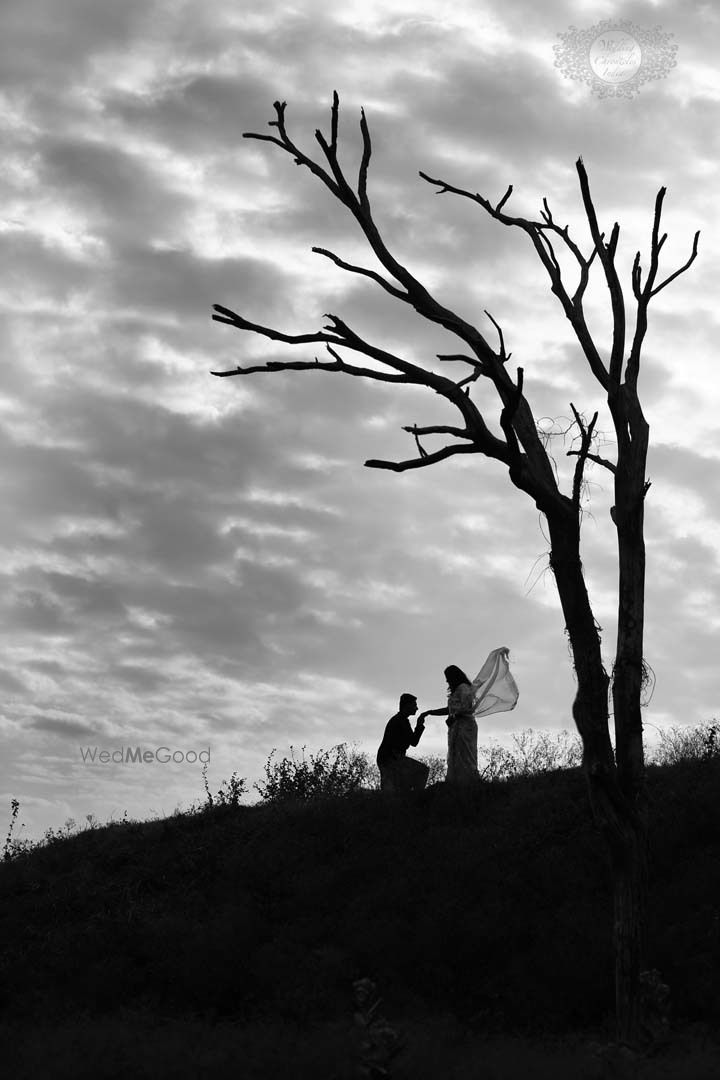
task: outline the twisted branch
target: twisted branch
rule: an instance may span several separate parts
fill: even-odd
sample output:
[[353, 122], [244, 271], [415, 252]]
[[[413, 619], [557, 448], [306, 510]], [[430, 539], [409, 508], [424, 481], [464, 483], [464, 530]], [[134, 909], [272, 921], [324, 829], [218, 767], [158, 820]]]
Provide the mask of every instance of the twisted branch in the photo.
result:
[[429, 454], [421, 450], [420, 458], [399, 462], [393, 462], [376, 459], [368, 460], [364, 463], [366, 467], [388, 470], [398, 472], [427, 467], [456, 454], [470, 454], [483, 452], [475, 445], [457, 445], [453, 444], [433, 453]]

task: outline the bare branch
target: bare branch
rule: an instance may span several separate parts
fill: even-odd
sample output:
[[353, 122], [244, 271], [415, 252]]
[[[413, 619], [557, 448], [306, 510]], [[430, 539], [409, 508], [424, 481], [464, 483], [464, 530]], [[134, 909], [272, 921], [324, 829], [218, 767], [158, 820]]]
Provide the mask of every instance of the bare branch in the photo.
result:
[[582, 197], [592, 238], [603, 268], [610, 296], [613, 322], [613, 331], [609, 370], [610, 385], [619, 388], [624, 358], [626, 323], [624, 299], [614, 260], [619, 234], [619, 227], [617, 223], [613, 226], [610, 240], [606, 246], [600, 232], [596, 214], [589, 187], [589, 182], [582, 158], [578, 158], [576, 165], [580, 183]]
[[495, 212], [499, 213], [511, 195], [513, 190], [513, 186], [514, 185], [510, 184], [507, 189], [504, 195], [497, 204], [495, 208]]
[[461, 438], [472, 439], [472, 435], [468, 430], [446, 425], [436, 425], [421, 427], [414, 425], [409, 426], [403, 426], [403, 430], [416, 435], [449, 434]]
[[459, 380], [456, 384], [459, 388], [463, 387], [470, 383], [475, 381], [482, 375], [494, 380], [494, 372], [485, 364], [471, 357], [461, 354], [436, 354], [438, 359], [444, 362], [453, 362], [457, 361], [466, 363], [472, 366], [474, 370], [471, 374], [463, 379]]
[[[581, 266], [580, 276], [578, 286], [572, 298], [572, 305], [574, 310], [578, 312], [584, 321], [584, 316], [582, 306], [582, 300], [589, 281], [589, 275], [592, 264], [597, 254], [597, 249], [593, 248], [588, 260], [584, 260], [578, 249], [578, 257], [583, 260]], [[606, 389], [607, 383], [599, 380]], [[576, 330], [577, 335], [582, 345], [582, 341]]]
[[647, 312], [650, 299], [688, 269], [698, 255], [699, 230], [694, 236], [691, 254], [684, 264], [656, 286], [655, 282], [659, 266], [659, 254], [667, 238], [667, 232], [660, 236], [660, 221], [666, 189], [662, 187], [658, 192], [656, 197], [651, 239], [650, 265], [644, 287], [641, 287], [641, 279], [640, 252], [636, 253], [632, 270], [632, 288], [637, 301], [636, 325], [627, 366], [626, 382], [632, 386], [636, 385], [639, 369], [641, 348], [647, 330], [648, 318]]
[[419, 453], [422, 458], [426, 458], [428, 456], [427, 452], [423, 447], [420, 442], [419, 436], [419, 432], [416, 426], [408, 428], [403, 428], [413, 434], [417, 448]]
[[[242, 133], [242, 138], [253, 139], [259, 141], [271, 142], [287, 150], [288, 148], [282, 140], [275, 136], [257, 133], [246, 132]], [[276, 122], [270, 121], [270, 126]]]
[[365, 467], [389, 470], [396, 472], [401, 472], [429, 466], [456, 454], [465, 454], [482, 452], [477, 446], [466, 445], [453, 445], [445, 447], [438, 451], [418, 458], [400, 462], [394, 462], [372, 459], [365, 461]]
[[[212, 305], [219, 314], [212, 316], [214, 320], [232, 325], [240, 329], [247, 329], [270, 339], [290, 344], [300, 344], [322, 342], [328, 345], [342, 345], [383, 363], [401, 373], [405, 377], [399, 381], [429, 386], [453, 400], [457, 387], [453, 381], [404, 360], [386, 351], [373, 346], [364, 341], [339, 318], [329, 314], [325, 316], [330, 321], [323, 331], [309, 334], [292, 335], [250, 322], [238, 314], [220, 305]], [[227, 375], [244, 373], [244, 369], [238, 369], [216, 374]], [[367, 369], [368, 377], [375, 377], [375, 371]], [[257, 370], [280, 370], [264, 367]], [[341, 370], [335, 367], [327, 369]]]
[[572, 501], [575, 508], [579, 514], [580, 508], [581, 490], [585, 464], [589, 454], [593, 433], [598, 416], [596, 411], [587, 427], [572, 401], [570, 405], [581, 435], [581, 447], [577, 454], [578, 459], [574, 471]]
[[[614, 474], [617, 470], [616, 465], [610, 461], [592, 452], [589, 452], [584, 456], [588, 459], [604, 467]], [[578, 456], [582, 452], [577, 450], [571, 450], [567, 452], [566, 456]]]
[[[348, 262], [322, 248], [315, 249], [343, 269], [372, 279], [394, 298], [410, 305], [424, 318], [454, 333], [469, 347], [469, 354], [478, 359], [470, 362], [472, 374], [456, 382], [368, 344], [333, 315], [321, 332], [309, 335], [289, 335], [258, 326], [226, 309], [216, 308], [215, 318], [241, 329], [247, 329], [290, 344], [316, 341], [352, 349], [373, 359], [415, 384], [428, 386], [455, 405], [460, 411], [479, 451], [514, 467], [516, 483], [542, 501], [559, 498], [556, 480], [542, 446], [530, 407], [504, 368], [509, 357], [499, 325], [491, 318], [500, 338], [500, 354], [493, 350], [478, 329], [438, 302], [422, 283], [389, 252], [373, 219], [367, 192], [367, 177], [372, 150], [368, 122], [362, 110], [360, 121], [363, 145], [356, 195], [348, 182], [338, 161], [339, 97], [334, 92], [328, 140], [318, 130], [315, 135], [329, 165], [329, 171], [305, 155], [288, 136], [285, 126], [285, 103], [275, 102], [277, 119], [270, 125], [277, 128], [279, 137], [248, 135], [274, 142], [317, 176], [353, 214], [387, 276]], [[512, 192], [512, 184], [494, 207], [484, 198], [441, 183], [442, 188], [472, 197], [500, 222], [520, 226], [527, 232], [594, 371], [602, 385], [607, 386], [607, 373], [587, 329], [581, 304], [594, 251], [586, 261], [564, 228], [555, 225], [546, 202], [544, 223], [506, 216], [502, 211]], [[491, 379], [503, 403], [506, 441], [493, 436], [469, 395], [469, 384], [483, 374]], [[559, 262], [550, 239], [543, 231], [556, 232], [574, 256], [580, 268], [580, 282], [572, 301], [561, 279]], [[528, 457], [525, 462], [520, 446]]]
[[698, 252], [698, 245], [700, 233], [698, 230], [694, 237], [692, 252], [685, 264], [669, 276], [658, 286], [653, 289], [650, 293], [651, 297], [655, 296], [662, 289], [672, 281], [688, 269], [697, 256]]
[[445, 362], [464, 362], [476, 368], [482, 369], [484, 366], [481, 361], [463, 354], [436, 354], [438, 360]]
[[620, 228], [617, 222], [614, 224], [610, 239], [607, 246], [608, 253], [611, 259], [614, 259], [616, 253]]
[[301, 344], [315, 342], [324, 342], [328, 341], [338, 344], [343, 344], [343, 338], [337, 335], [331, 336], [324, 332], [320, 332], [298, 335], [291, 335], [251, 322], [232, 310], [218, 304], [214, 304], [212, 309], [219, 314], [212, 314], [212, 320], [231, 325], [239, 329], [252, 331], [270, 339], [292, 344]]
[[392, 255], [386, 246], [373, 220], [367, 193], [367, 173], [371, 152], [369, 128], [363, 111], [361, 118], [361, 130], [363, 134], [363, 153], [358, 181], [358, 196], [354, 193], [342, 171], [337, 158], [337, 134], [339, 111], [339, 97], [334, 91], [331, 115], [331, 135], [329, 144], [319, 130], [314, 134], [330, 166], [332, 175], [305, 155], [288, 137], [284, 121], [285, 103], [274, 103], [278, 119], [269, 125], [278, 127], [280, 139], [248, 133], [248, 138], [258, 138], [274, 142], [293, 156], [297, 164], [304, 165], [314, 173], [353, 214], [380, 263], [407, 291], [407, 296], [399, 292], [393, 295], [412, 305], [423, 317], [458, 335], [482, 358], [492, 361], [494, 354], [481, 333], [451, 310], [441, 305], [412, 273]]
[[331, 151], [334, 157], [337, 158], [338, 125], [339, 117], [339, 98], [336, 90], [333, 93], [333, 104], [331, 110]]
[[342, 269], [367, 277], [375, 281], [387, 292], [396, 298], [407, 302], [408, 298], [407, 294], [400, 291], [387, 281], [378, 273], [369, 269], [350, 264], [341, 259], [333, 253], [325, 249], [318, 247], [313, 247], [311, 250], [315, 253], [320, 254], [329, 259]]
[[363, 141], [363, 153], [359, 172], [358, 185], [358, 192], [361, 206], [367, 212], [369, 212], [369, 204], [367, 196], [367, 178], [368, 170], [372, 149], [368, 125], [366, 119], [364, 109], [361, 107], [361, 115], [360, 124]]
[[407, 376], [358, 367], [344, 362], [328, 345], [328, 349], [336, 359], [334, 363], [321, 363], [316, 358], [313, 362], [305, 361], [269, 361], [262, 365], [256, 365], [248, 367], [239, 367], [224, 371], [210, 371], [213, 376], [224, 377], [251, 374], [261, 372], [272, 372], [292, 370], [319, 370], [344, 373], [386, 382], [409, 383], [414, 381]]
[[646, 295], [646, 304], [649, 299], [653, 288], [659, 266], [659, 253], [660, 249], [659, 234], [662, 208], [666, 191], [666, 187], [661, 187], [656, 196], [651, 237], [651, 260], [646, 283], [644, 291]]
[[[570, 239], [567, 226], [562, 229], [555, 224], [545, 203], [546, 221], [536, 222], [520, 217], [512, 217], [500, 211], [509, 196], [511, 188], [495, 207], [488, 199], [439, 179], [433, 178], [421, 171], [419, 175], [429, 183], [439, 188], [438, 194], [449, 192], [467, 198], [479, 204], [496, 220], [506, 225], [521, 228], [529, 237], [550, 279], [553, 293], [558, 297], [565, 313], [572, 325], [593, 373], [605, 390], [609, 382], [608, 373], [587, 327], [581, 301], [588, 283], [590, 266], [595, 253], [595, 248], [589, 259], [585, 259], [576, 244]], [[559, 234], [580, 265], [580, 282], [571, 300], [563, 283], [558, 262], [551, 244], [544, 233], [547, 228]]]
[[[482, 367], [478, 366], [475, 371], [463, 379], [458, 381], [456, 384], [459, 388], [466, 386], [466, 385], [475, 381], [482, 375], [488, 373], [483, 371]], [[470, 393], [466, 389], [465, 394]]]
[[551, 263], [554, 273], [550, 275], [554, 281], [560, 282], [561, 278], [561, 269], [550, 239], [545, 232], [539, 229], [537, 233], [538, 238], [545, 244], [547, 251], [548, 257]]
[[325, 184], [336, 197], [341, 198], [341, 192], [339, 187], [326, 171], [301, 151], [289, 138], [285, 126], [284, 115], [286, 107], [286, 102], [274, 102], [277, 120], [268, 122], [268, 126], [277, 127], [281, 138], [249, 132], [243, 134], [244, 138], [273, 142], [292, 156], [297, 164], [305, 166]]
[[641, 281], [642, 269], [640, 263], [641, 256], [639, 251], [635, 254], [631, 275], [632, 288], [635, 296], [640, 301], [642, 296]]
[[509, 360], [512, 354], [510, 353], [506, 353], [503, 333], [501, 327], [490, 313], [485, 308], [484, 311], [485, 314], [493, 324], [497, 331], [499, 339], [500, 349], [500, 357], [502, 362], [505, 363]]
[[331, 140], [329, 145], [319, 128], [315, 132], [315, 137], [322, 149], [327, 159], [344, 203], [351, 208], [355, 208], [359, 205], [356, 197], [343, 173], [337, 158], [337, 142], [339, 111], [339, 98], [337, 91], [333, 91], [333, 103], [331, 109]]
[[512, 462], [517, 465], [521, 457], [519, 443], [513, 427], [513, 420], [522, 398], [524, 374], [523, 367], [518, 367], [517, 372], [517, 383], [501, 412], [500, 423], [510, 449]]
[[455, 186], [446, 181], [431, 177], [423, 171], [419, 171], [420, 177], [430, 184], [440, 189], [436, 194], [452, 193], [467, 198], [480, 204], [492, 216], [506, 224], [526, 225], [532, 224], [525, 219], [509, 217], [501, 212], [504, 205], [512, 193], [513, 188], [510, 184], [505, 194], [494, 208], [488, 199], [476, 193]]
[[289, 362], [273, 361], [250, 368], [238, 367], [225, 372], [213, 372], [220, 377], [247, 374], [256, 371], [299, 370], [318, 370], [339, 371], [380, 381], [399, 382], [427, 386], [445, 398], [459, 409], [472, 435], [476, 451], [506, 464], [510, 464], [511, 452], [505, 441], [496, 437], [489, 429], [477, 407], [454, 381], [404, 360], [363, 340], [335, 315], [326, 315], [330, 321], [323, 331], [313, 334], [291, 335], [252, 323], [236, 313], [219, 305], [213, 305], [222, 314], [213, 316], [216, 320], [244, 329], [250, 329], [263, 336], [291, 344], [322, 342], [328, 345], [339, 345], [361, 353], [393, 369], [397, 374], [391, 375], [386, 372], [352, 367], [341, 360], [335, 352], [330, 353], [336, 357], [336, 364], [321, 364], [317, 362]]

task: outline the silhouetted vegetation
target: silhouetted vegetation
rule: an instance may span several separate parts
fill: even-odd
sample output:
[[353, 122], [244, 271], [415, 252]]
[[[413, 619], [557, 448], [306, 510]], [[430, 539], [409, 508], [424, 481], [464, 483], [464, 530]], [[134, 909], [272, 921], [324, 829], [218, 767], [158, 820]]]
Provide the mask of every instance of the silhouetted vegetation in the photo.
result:
[[[513, 1049], [527, 1076], [584, 1076], [571, 1049], [580, 1032], [604, 1033], [613, 1005], [613, 959], [609, 935], [610, 871], [593, 825], [582, 771], [577, 767], [545, 771], [527, 736], [524, 744], [535, 771], [516, 758], [516, 776], [483, 784], [473, 801], [460, 801], [440, 783], [410, 801], [354, 785], [362, 757], [345, 750], [292, 758], [297, 782], [314, 771], [336, 777], [328, 789], [311, 785], [287, 798], [294, 768], [270, 759], [262, 804], [241, 805], [245, 784], [236, 774], [212, 796], [205, 776], [206, 801], [166, 819], [53, 831], [40, 846], [14, 849], [9, 838], [0, 872], [0, 1036], [14, 1031], [15, 1076], [196, 1076], [243, 1063], [243, 1077], [273, 1076], [294, 1045], [295, 1076], [352, 1076], [352, 984], [358, 978], [370, 977], [380, 986], [385, 1014], [408, 1035], [393, 1077], [467, 1076], [470, 1050], [503, 1038], [562, 1038], [567, 1065], [545, 1072]], [[720, 1020], [720, 757], [712, 727], [704, 724], [695, 740], [665, 740], [666, 763], [648, 767], [652, 802], [650, 956], [671, 988], [674, 1025], [716, 1028]], [[30, 1069], [39, 1030], [57, 1053]], [[128, 1065], [103, 1072], [102, 1038]], [[428, 1044], [431, 1034], [449, 1041], [443, 1053]], [[520, 1063], [516, 1072], [494, 1071], [487, 1076], [523, 1076]]]
[[273, 750], [265, 766], [265, 780], [254, 785], [264, 802], [279, 802], [289, 800], [303, 801], [320, 798], [342, 798], [368, 785], [371, 774], [368, 756], [348, 748], [346, 744], [339, 744], [330, 750], [317, 752], [306, 757], [306, 748], [302, 747], [302, 756], [297, 758], [294, 747], [290, 747], [290, 757], [274, 760], [277, 750]]

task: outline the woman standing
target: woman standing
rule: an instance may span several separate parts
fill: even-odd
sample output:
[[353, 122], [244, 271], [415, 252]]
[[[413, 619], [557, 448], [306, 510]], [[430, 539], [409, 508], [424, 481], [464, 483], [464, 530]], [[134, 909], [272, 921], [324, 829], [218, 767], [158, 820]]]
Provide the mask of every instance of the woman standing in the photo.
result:
[[477, 763], [477, 741], [478, 729], [473, 710], [475, 695], [469, 679], [463, 671], [455, 665], [450, 665], [444, 671], [448, 686], [448, 707], [423, 712], [418, 718], [419, 722], [429, 715], [447, 716], [448, 734], [447, 782], [455, 786], [467, 786], [476, 783], [479, 778]]

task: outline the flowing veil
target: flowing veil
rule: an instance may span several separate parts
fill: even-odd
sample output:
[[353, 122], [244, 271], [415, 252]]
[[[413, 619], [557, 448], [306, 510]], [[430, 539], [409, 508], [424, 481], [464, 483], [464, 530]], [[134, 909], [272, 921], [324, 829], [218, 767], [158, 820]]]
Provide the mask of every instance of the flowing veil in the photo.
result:
[[490, 652], [480, 671], [471, 684], [474, 695], [474, 716], [479, 717], [493, 713], [512, 710], [516, 705], [519, 695], [518, 688], [509, 668], [509, 648], [501, 647]]

